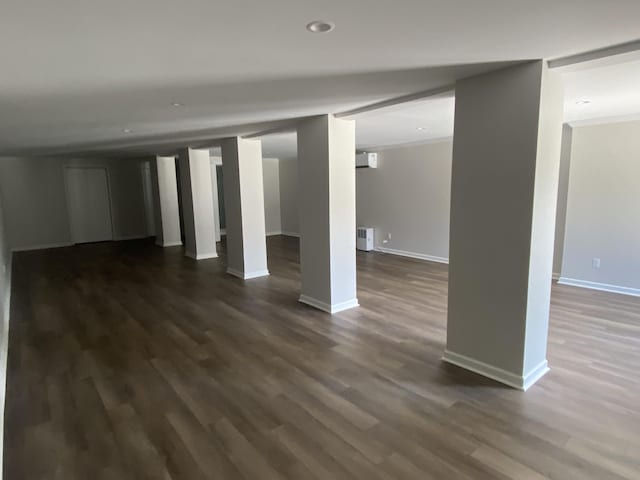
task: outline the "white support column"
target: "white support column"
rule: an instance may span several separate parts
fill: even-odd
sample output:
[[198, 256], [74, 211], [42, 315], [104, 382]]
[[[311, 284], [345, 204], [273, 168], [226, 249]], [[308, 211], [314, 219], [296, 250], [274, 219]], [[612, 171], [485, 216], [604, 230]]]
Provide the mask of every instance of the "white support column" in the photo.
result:
[[298, 128], [298, 155], [300, 234], [301, 292], [300, 301], [329, 313], [334, 313], [358, 306], [356, 287], [355, 176], [355, 121], [336, 119], [333, 115], [323, 115], [302, 122]]
[[157, 156], [155, 160], [151, 162], [152, 176], [152, 187], [155, 206], [154, 210], [156, 227], [156, 244], [163, 247], [177, 246], [182, 244], [180, 227], [175, 158], [171, 157]]
[[517, 388], [525, 390], [548, 371], [546, 356], [553, 255], [563, 109], [562, 85], [557, 75], [547, 71], [546, 62], [534, 61], [462, 80], [457, 83], [452, 175], [448, 321], [445, 360]]
[[210, 157], [211, 176], [212, 186], [213, 208], [214, 217], [215, 239], [217, 243], [221, 240], [220, 223], [220, 217], [219, 213], [220, 211], [218, 186], [217, 169], [217, 165], [221, 165], [221, 157]]
[[210, 159], [208, 150], [198, 150], [189, 148], [180, 153], [179, 162], [183, 219], [185, 234], [185, 255], [198, 260], [217, 257], [215, 235]]
[[249, 279], [269, 275], [267, 264], [262, 157], [261, 141], [235, 137], [224, 140], [222, 144], [222, 161], [226, 232], [226, 241], [228, 266], [227, 273], [243, 279]]

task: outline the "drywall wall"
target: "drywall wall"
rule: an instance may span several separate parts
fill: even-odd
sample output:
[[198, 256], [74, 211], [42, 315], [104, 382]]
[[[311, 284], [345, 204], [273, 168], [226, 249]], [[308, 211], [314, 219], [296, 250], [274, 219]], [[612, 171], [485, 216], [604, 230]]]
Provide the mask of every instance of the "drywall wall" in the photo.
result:
[[9, 243], [13, 249], [27, 249], [59, 246], [70, 244], [72, 240], [67, 209], [64, 179], [64, 165], [106, 167], [108, 171], [114, 232], [114, 238], [122, 239], [146, 236], [146, 223], [141, 168], [140, 164], [144, 159], [108, 159], [92, 160], [52, 158], [31, 158], [1, 157], [0, 162], [0, 188], [3, 192], [6, 228], [9, 233]]
[[[578, 127], [573, 129], [564, 251], [561, 276], [561, 282], [611, 290], [640, 295], [640, 121]], [[594, 258], [600, 259], [600, 269], [593, 268]]]
[[279, 162], [280, 207], [281, 227], [281, 232], [286, 235], [299, 235], [298, 188], [298, 166], [296, 158], [282, 158]]
[[[8, 346], [9, 320], [10, 297], [11, 291], [11, 254], [8, 241], [8, 237], [4, 220], [3, 199], [3, 195], [0, 188], [0, 430], [4, 432], [4, 418], [6, 387], [6, 377]], [[2, 461], [3, 443], [3, 435], [0, 435], [0, 462]]]
[[562, 266], [563, 253], [565, 234], [565, 228], [568, 193], [569, 176], [571, 159], [572, 127], [565, 123], [563, 126], [561, 152], [560, 160], [559, 181], [557, 202], [554, 250], [553, 276], [556, 280], [559, 278]]
[[448, 261], [450, 196], [452, 151], [452, 140], [390, 149], [378, 152], [378, 169], [356, 169], [356, 198], [357, 226], [375, 227], [375, 248], [385, 251], [443, 262]]
[[280, 187], [280, 172], [279, 165], [280, 161], [276, 158], [263, 158], [263, 179], [264, 197], [265, 219], [266, 234], [271, 235], [280, 234], [282, 229], [281, 224], [281, 210]]
[[[2, 327], [0, 331], [0, 345], [4, 345], [5, 341], [4, 334], [6, 330], [8, 318], [11, 270], [11, 254], [9, 246], [8, 237], [4, 220], [4, 212], [2, 195], [0, 191], [0, 319]], [[0, 386], [0, 390], [4, 390], [4, 383]], [[4, 351], [0, 351], [0, 358], [4, 353]]]

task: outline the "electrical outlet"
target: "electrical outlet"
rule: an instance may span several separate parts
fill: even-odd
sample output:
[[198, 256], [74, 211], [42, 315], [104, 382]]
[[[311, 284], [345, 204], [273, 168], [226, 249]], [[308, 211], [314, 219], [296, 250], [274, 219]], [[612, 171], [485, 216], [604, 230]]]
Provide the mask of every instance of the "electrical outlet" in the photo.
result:
[[592, 268], [595, 269], [600, 269], [601, 263], [601, 259], [599, 258], [595, 258], [595, 256], [592, 260]]

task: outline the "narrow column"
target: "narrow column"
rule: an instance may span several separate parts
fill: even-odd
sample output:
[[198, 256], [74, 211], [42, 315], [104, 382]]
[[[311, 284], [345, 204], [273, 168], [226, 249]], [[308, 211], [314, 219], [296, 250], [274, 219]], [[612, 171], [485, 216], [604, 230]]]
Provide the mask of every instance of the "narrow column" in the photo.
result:
[[308, 119], [298, 126], [298, 155], [300, 236], [301, 290], [300, 301], [329, 313], [334, 313], [358, 306], [356, 287], [355, 216], [355, 122], [336, 118], [330, 114]]
[[448, 317], [445, 360], [517, 388], [525, 390], [548, 371], [546, 356], [561, 138], [563, 108], [562, 85], [557, 75], [547, 71], [545, 61], [535, 61], [462, 80], [457, 83], [452, 175]]
[[267, 263], [264, 202], [261, 141], [235, 137], [224, 140], [222, 144], [222, 162], [225, 214], [228, 273], [243, 279], [249, 279], [269, 275]]
[[198, 150], [189, 148], [180, 153], [179, 164], [185, 243], [185, 255], [197, 260], [217, 257], [216, 249], [210, 162], [208, 150]]
[[157, 156], [155, 160], [151, 162], [152, 176], [152, 186], [154, 201], [156, 208], [154, 209], [156, 228], [156, 244], [163, 247], [177, 246], [182, 245], [179, 214], [177, 181], [176, 176], [175, 158], [171, 157]]

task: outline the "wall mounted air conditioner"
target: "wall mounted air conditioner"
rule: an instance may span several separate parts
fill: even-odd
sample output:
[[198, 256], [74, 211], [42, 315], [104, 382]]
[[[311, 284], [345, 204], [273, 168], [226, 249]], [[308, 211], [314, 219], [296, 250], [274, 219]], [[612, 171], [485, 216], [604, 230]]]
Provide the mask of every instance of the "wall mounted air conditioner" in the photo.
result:
[[357, 239], [356, 246], [358, 250], [366, 251], [370, 251], [374, 249], [374, 229], [365, 227], [357, 227]]
[[377, 168], [377, 153], [362, 153], [360, 154], [356, 154], [356, 168]]

